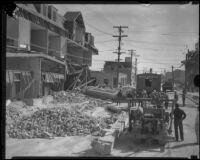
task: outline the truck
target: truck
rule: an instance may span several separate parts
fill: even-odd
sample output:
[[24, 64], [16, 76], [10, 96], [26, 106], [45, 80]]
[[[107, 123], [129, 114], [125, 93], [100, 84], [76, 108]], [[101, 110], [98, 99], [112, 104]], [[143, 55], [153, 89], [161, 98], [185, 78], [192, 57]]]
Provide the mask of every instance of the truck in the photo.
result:
[[144, 90], [144, 89], [148, 92], [146, 93], [150, 93], [154, 90], [158, 91], [159, 93], [161, 89], [161, 76], [160, 74], [150, 73], [144, 73], [142, 74], [138, 74], [137, 77], [136, 89], [137, 91]]
[[173, 85], [172, 81], [168, 80], [169, 81], [164, 82], [162, 86], [162, 91], [165, 92], [168, 90], [169, 91], [173, 91]]

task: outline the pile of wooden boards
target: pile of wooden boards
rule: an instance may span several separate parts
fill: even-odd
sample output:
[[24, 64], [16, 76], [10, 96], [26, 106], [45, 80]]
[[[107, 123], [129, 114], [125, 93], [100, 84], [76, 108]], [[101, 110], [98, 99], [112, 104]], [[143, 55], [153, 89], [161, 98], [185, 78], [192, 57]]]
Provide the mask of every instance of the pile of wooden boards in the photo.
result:
[[46, 108], [39, 110], [38, 110], [31, 115], [30, 116], [14, 117], [14, 121], [12, 121], [12, 123], [8, 125], [8, 135], [13, 138], [50, 138], [56, 136], [78, 136], [87, 135], [91, 134], [97, 136], [102, 136], [106, 133], [101, 129], [104, 128], [109, 128], [109, 125], [113, 123], [116, 119], [117, 118], [112, 116], [107, 118], [99, 119], [86, 115], [82, 112], [75, 108], [73, 109], [68, 109], [63, 107], [55, 108]]

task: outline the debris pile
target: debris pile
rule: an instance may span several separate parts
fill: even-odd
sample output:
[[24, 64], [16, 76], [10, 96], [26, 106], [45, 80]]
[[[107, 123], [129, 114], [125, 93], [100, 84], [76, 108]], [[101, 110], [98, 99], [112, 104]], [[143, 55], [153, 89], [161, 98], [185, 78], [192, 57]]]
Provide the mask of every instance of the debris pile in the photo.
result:
[[90, 97], [83, 94], [79, 92], [71, 92], [73, 91], [69, 92], [62, 91], [58, 92], [54, 92], [54, 103], [82, 103], [87, 101], [91, 104], [94, 104], [95, 106], [99, 105], [97, 106], [102, 106], [102, 104], [104, 104], [108, 103], [107, 101], [103, 100]]
[[105, 132], [104, 133], [103, 128], [109, 128], [109, 125], [115, 122], [117, 118], [115, 117], [118, 115], [114, 115], [108, 118], [95, 118], [88, 116], [75, 108], [73, 109], [69, 109], [62, 107], [57, 107], [53, 108], [46, 108], [39, 110], [38, 110], [31, 115], [29, 116], [15, 117], [10, 117], [14, 119], [11, 124], [8, 125], [8, 135], [13, 138], [50, 138], [56, 136], [78, 136], [91, 134], [95, 136], [104, 136]]

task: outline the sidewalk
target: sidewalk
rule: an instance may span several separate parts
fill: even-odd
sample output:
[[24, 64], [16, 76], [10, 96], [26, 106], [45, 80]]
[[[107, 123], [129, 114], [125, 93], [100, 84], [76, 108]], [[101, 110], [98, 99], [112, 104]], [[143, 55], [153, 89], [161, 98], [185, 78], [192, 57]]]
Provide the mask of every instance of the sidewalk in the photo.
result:
[[192, 96], [199, 97], [199, 92], [187, 92], [187, 95]]
[[196, 92], [191, 93], [193, 92], [187, 92], [186, 97], [187, 98], [193, 101], [194, 103], [199, 104], [199, 94], [200, 93]]

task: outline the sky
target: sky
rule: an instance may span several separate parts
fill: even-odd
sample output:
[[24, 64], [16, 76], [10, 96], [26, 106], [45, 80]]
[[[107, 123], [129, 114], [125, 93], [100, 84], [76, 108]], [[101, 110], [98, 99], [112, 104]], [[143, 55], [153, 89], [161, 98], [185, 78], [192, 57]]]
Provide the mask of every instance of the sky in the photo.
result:
[[[94, 43], [96, 48], [99, 50], [99, 55], [93, 55], [91, 70], [102, 70], [105, 61], [115, 61], [117, 58], [117, 54], [112, 52], [116, 52], [118, 47], [118, 38], [112, 36], [119, 34], [117, 29], [112, 26], [129, 26], [123, 29], [123, 35], [128, 35], [128, 37], [123, 37], [122, 42], [121, 51], [126, 53], [121, 55], [121, 61], [124, 61], [125, 57], [131, 56], [128, 50], [133, 49], [137, 57], [137, 63], [138, 73], [142, 73], [152, 68], [155, 73], [163, 73], [164, 71], [171, 71], [171, 66], [173, 65], [175, 69], [180, 69], [184, 70], [184, 66], [180, 67], [182, 59], [184, 61], [187, 49], [194, 50], [195, 44], [199, 38], [199, 5], [186, 4], [182, 5], [169, 4], [167, 5], [158, 5], [130, 4], [54, 4], [60, 14], [63, 15], [68, 11], [81, 11], [86, 28], [86, 31], [92, 33], [95, 39]], [[135, 57], [133, 57], [133, 63], [135, 63]]]

